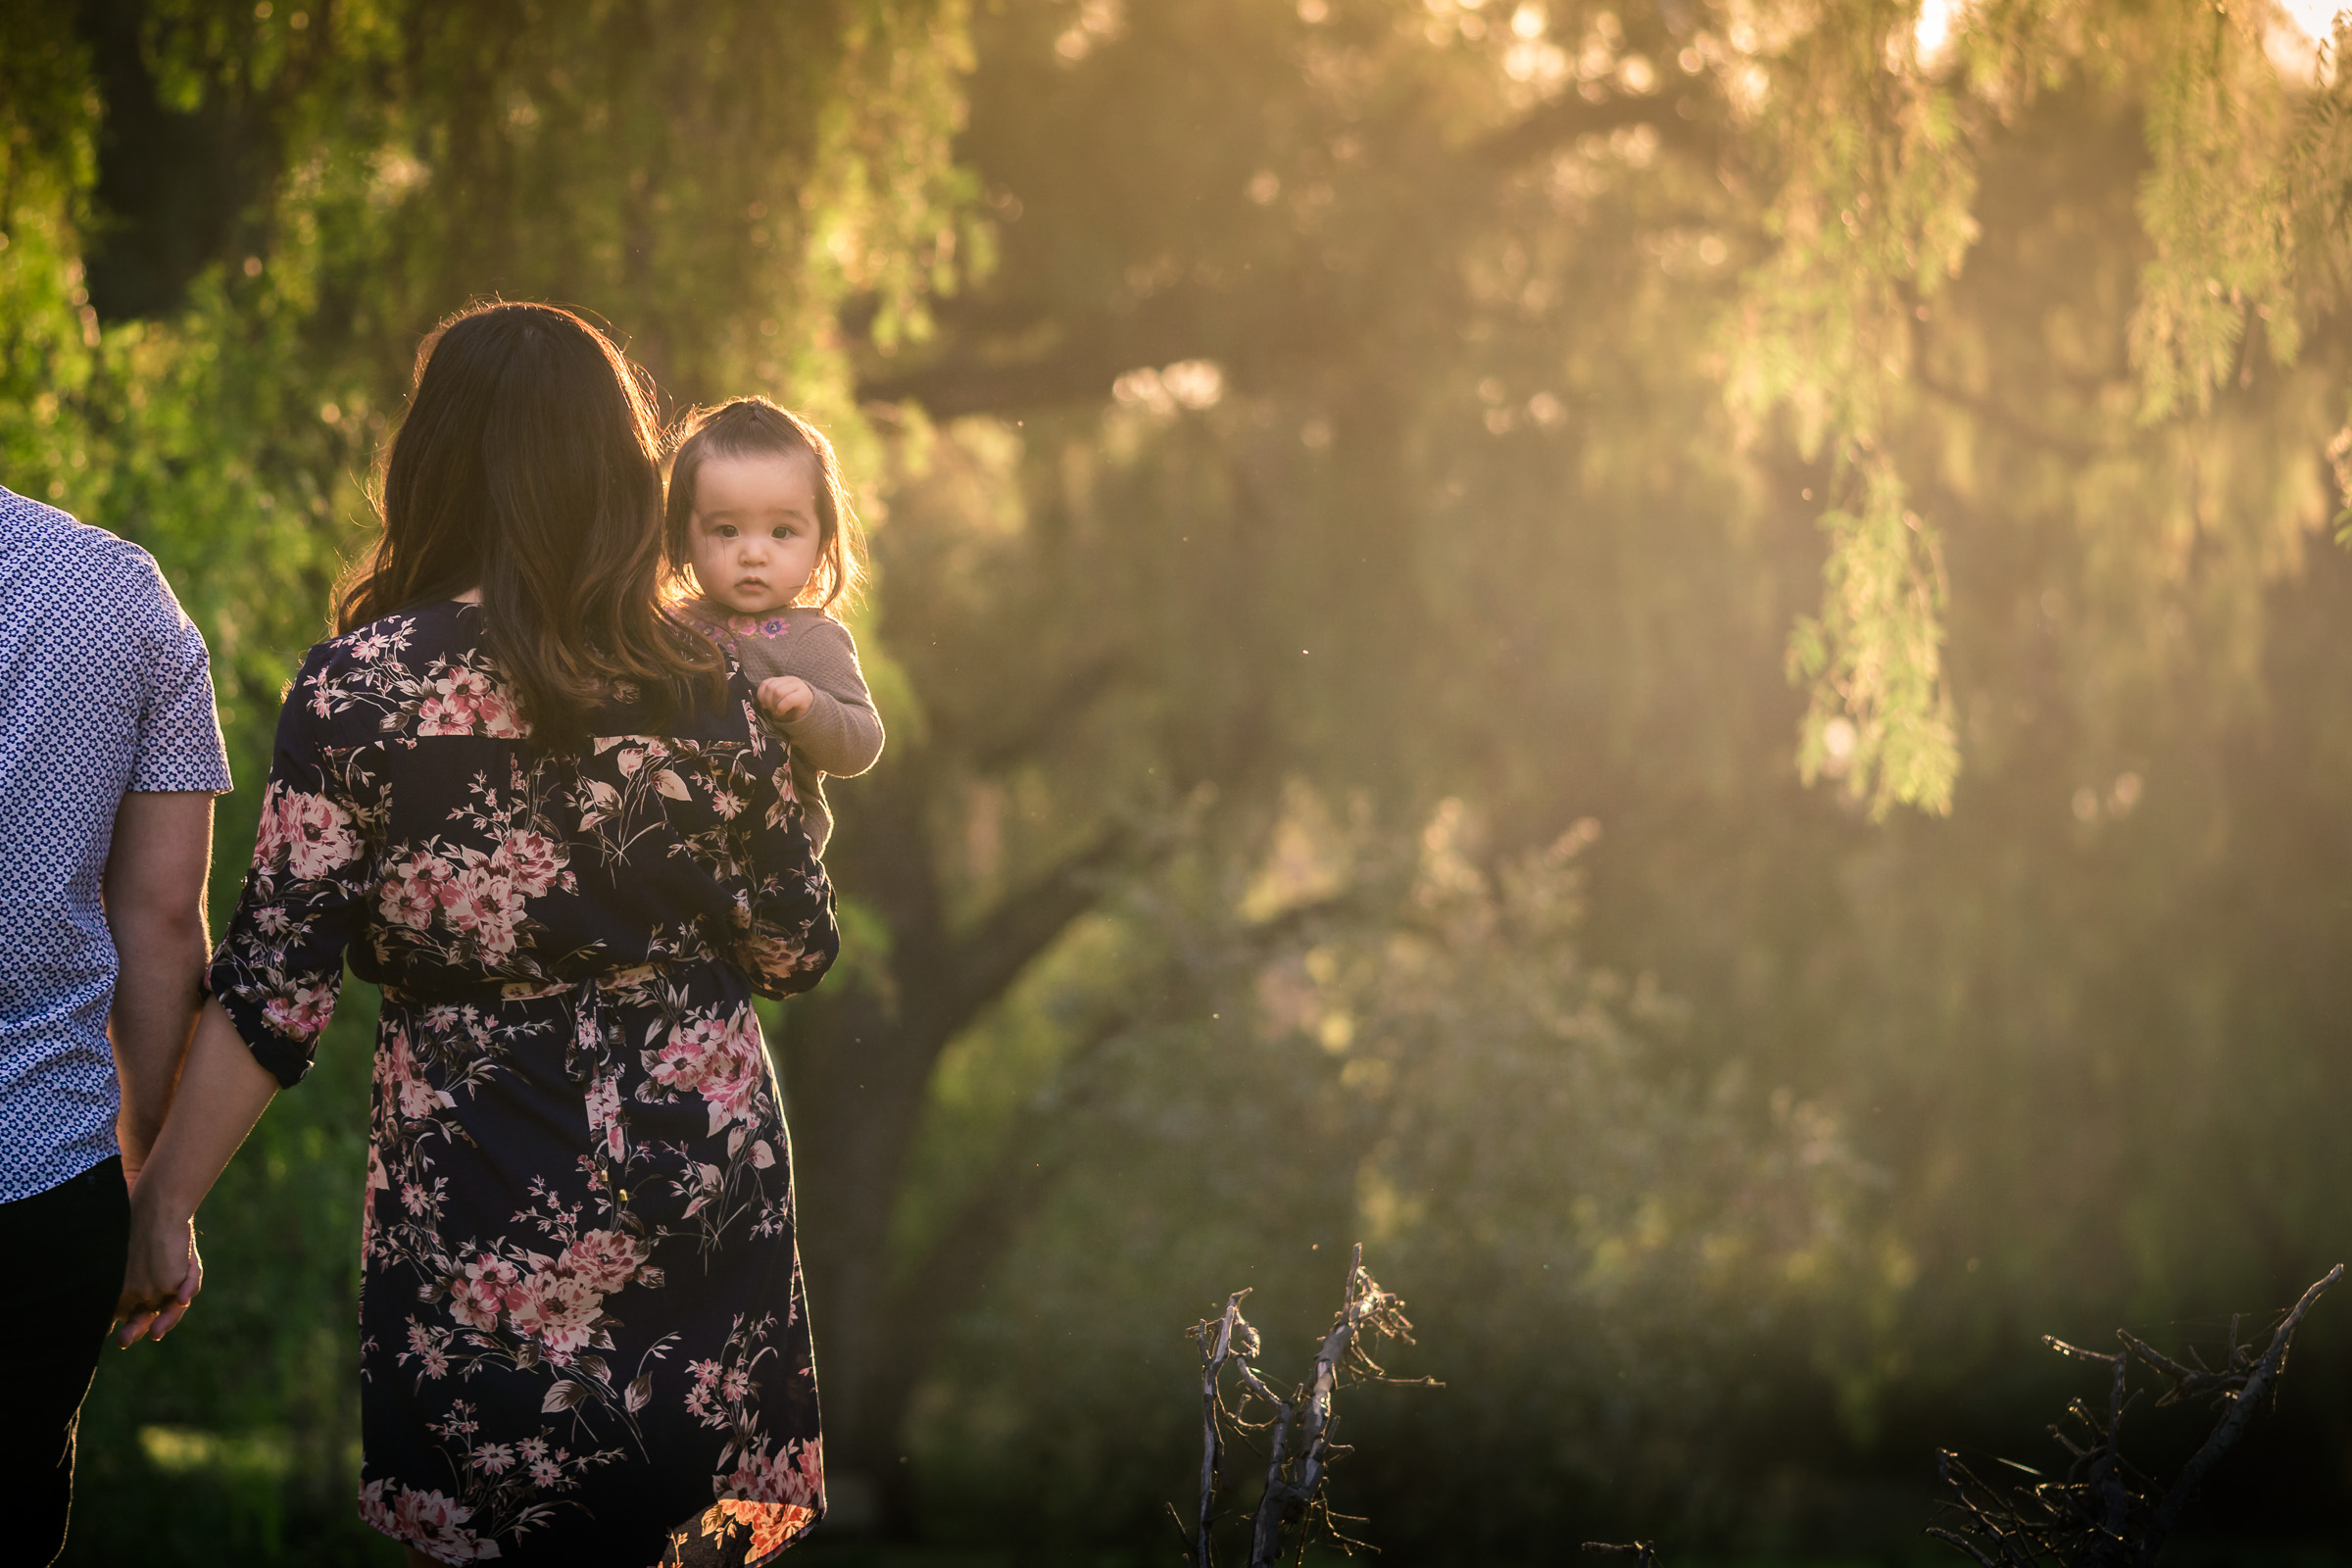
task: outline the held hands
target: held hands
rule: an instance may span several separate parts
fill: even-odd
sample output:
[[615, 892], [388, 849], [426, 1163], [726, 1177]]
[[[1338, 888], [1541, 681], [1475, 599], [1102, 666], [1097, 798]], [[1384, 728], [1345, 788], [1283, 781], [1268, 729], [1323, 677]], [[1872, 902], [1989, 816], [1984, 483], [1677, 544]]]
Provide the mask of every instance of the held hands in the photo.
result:
[[757, 688], [756, 696], [763, 711], [776, 720], [789, 722], [805, 715], [812, 705], [814, 694], [808, 683], [799, 676], [781, 675], [762, 680]]
[[141, 1163], [130, 1194], [131, 1224], [122, 1290], [118, 1301], [116, 1342], [124, 1348], [142, 1336], [159, 1340], [179, 1322], [203, 1286], [203, 1269], [192, 1219], [234, 1152], [277, 1091], [277, 1080], [256, 1060], [217, 998], [204, 1003], [165, 1122]]
[[169, 1221], [150, 1213], [133, 1190], [131, 1230], [124, 1281], [117, 1309], [116, 1345], [124, 1348], [143, 1337], [159, 1341], [181, 1320], [202, 1287], [203, 1269], [191, 1218]]

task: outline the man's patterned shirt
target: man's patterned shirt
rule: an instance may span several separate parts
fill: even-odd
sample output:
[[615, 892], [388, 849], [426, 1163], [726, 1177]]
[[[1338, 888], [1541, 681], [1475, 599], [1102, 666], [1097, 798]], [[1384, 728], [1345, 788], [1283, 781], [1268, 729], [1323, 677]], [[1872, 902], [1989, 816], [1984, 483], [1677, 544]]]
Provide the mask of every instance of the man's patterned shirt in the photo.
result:
[[99, 897], [117, 810], [125, 791], [224, 792], [231, 786], [203, 641], [145, 550], [0, 487], [0, 1202], [27, 1198], [73, 1177], [115, 1154], [119, 1088], [107, 1030], [118, 958]]

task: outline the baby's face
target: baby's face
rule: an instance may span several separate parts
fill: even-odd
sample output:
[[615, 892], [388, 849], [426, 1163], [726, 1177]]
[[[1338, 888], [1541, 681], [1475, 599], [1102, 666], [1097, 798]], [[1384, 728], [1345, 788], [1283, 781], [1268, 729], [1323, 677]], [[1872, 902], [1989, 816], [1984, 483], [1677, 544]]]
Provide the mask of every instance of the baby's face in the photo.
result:
[[691, 563], [702, 590], [711, 601], [738, 614], [763, 614], [791, 605], [814, 572], [819, 553], [820, 525], [816, 502], [817, 468], [808, 453], [710, 457], [696, 470], [693, 523], [689, 539]]

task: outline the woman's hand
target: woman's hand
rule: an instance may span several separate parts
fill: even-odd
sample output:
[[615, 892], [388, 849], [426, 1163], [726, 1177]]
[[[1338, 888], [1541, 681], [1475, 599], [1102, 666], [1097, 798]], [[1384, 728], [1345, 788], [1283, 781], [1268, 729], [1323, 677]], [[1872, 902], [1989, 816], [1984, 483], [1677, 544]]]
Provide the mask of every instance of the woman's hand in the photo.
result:
[[799, 718], [808, 712], [813, 702], [814, 691], [806, 680], [798, 676], [782, 675], [767, 678], [760, 683], [756, 695], [762, 710], [775, 720], [788, 722]]
[[124, 1348], [142, 1337], [160, 1341], [180, 1321], [202, 1287], [203, 1270], [191, 1217], [173, 1219], [156, 1213], [134, 1194], [130, 1236], [124, 1281], [117, 1310], [116, 1344]]

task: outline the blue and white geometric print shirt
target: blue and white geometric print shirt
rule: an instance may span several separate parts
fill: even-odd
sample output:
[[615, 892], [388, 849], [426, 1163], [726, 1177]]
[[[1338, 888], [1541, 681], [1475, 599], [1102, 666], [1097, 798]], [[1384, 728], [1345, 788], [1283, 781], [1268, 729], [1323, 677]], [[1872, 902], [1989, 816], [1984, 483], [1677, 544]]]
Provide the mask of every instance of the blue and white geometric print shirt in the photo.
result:
[[125, 791], [225, 792], [231, 786], [203, 641], [145, 550], [0, 487], [0, 1202], [32, 1197], [117, 1153], [119, 1088], [107, 1030], [118, 958], [99, 898], [117, 809]]

